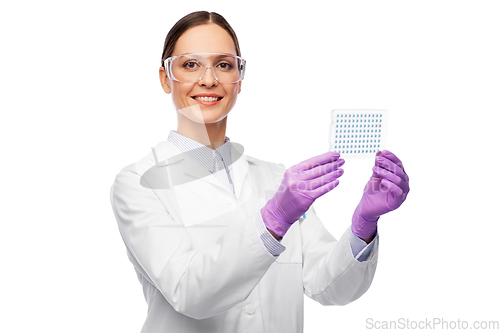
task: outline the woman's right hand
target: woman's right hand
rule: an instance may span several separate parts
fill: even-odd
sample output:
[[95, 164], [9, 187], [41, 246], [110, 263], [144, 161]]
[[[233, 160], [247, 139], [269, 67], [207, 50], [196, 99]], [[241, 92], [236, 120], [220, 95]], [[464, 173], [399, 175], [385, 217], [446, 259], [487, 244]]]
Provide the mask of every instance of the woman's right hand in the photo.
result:
[[272, 199], [267, 202], [265, 206], [261, 209], [261, 216], [267, 228], [282, 238], [286, 232], [294, 222], [298, 220], [309, 208], [316, 199], [335, 188], [339, 182], [338, 178], [345, 172], [340, 168], [345, 162], [337, 152], [327, 152], [302, 162], [286, 170], [281, 184], [278, 190]]

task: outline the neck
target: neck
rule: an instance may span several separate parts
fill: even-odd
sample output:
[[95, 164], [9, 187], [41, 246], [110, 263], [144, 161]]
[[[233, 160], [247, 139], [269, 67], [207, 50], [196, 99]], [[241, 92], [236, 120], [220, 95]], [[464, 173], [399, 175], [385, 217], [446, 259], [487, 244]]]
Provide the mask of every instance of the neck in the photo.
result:
[[212, 123], [197, 123], [190, 120], [183, 115], [178, 112], [178, 124], [176, 132], [195, 141], [196, 141], [215, 150], [217, 148], [224, 144], [226, 128], [227, 116], [223, 119], [218, 122]]

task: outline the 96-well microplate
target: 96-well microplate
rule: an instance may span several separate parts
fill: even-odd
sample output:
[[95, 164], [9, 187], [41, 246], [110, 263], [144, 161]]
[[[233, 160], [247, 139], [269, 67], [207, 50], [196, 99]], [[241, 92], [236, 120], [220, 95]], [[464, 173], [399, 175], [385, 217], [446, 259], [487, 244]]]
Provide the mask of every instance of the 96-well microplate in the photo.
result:
[[331, 112], [330, 139], [330, 144], [329, 151], [335, 151], [339, 153], [344, 157], [372, 157], [380, 150], [384, 150], [386, 141], [388, 122], [388, 110], [334, 110]]

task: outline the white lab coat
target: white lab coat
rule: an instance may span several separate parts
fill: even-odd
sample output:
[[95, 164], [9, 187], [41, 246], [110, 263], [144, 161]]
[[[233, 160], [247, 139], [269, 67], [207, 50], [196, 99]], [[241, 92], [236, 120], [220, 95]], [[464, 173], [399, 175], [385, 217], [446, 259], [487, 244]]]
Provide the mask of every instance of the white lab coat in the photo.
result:
[[[148, 311], [142, 333], [174, 332], [178, 333], [295, 332], [303, 332], [303, 293], [324, 305], [344, 305], [357, 299], [369, 288], [375, 272], [378, 253], [378, 235], [368, 260], [360, 262], [355, 259], [350, 248], [347, 230], [338, 241], [325, 229], [311, 206], [305, 217], [293, 225], [280, 242], [287, 248], [278, 258], [270, 254], [260, 238], [254, 220], [266, 201], [265, 196], [266, 190], [275, 192], [279, 186], [285, 169], [283, 165], [266, 162], [244, 155], [232, 165], [235, 196], [212, 175], [199, 179], [200, 166], [167, 141], [162, 141], [154, 148], [158, 161], [167, 161], [168, 166], [158, 167], [152, 152], [141, 160], [122, 169], [111, 188], [111, 202], [128, 255], [135, 269], [148, 305]], [[140, 177], [151, 171], [157, 172], [155, 176]]]

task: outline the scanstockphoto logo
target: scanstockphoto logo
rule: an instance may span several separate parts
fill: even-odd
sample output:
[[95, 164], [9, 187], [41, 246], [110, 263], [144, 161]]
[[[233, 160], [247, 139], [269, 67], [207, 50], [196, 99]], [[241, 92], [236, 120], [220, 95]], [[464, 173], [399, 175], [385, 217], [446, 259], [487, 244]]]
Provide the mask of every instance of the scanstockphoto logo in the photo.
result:
[[[197, 160], [202, 156], [208, 156], [212, 154], [212, 149], [204, 146], [198, 148], [192, 149], [174, 156], [170, 156], [165, 160], [161, 160], [158, 156], [156, 150], [152, 146], [152, 153], [155, 163], [147, 170], [142, 175], [140, 181], [141, 186], [152, 189], [171, 189], [176, 186], [181, 185], [210, 176], [213, 174]], [[327, 184], [335, 180], [342, 175], [343, 171], [338, 169], [344, 164], [344, 160], [340, 159], [336, 159], [330, 163], [320, 164], [309, 161], [304, 161], [286, 170], [286, 173], [290, 175], [297, 174], [303, 174], [304, 180], [294, 180], [294, 184], [288, 183], [286, 187], [282, 182], [283, 175], [277, 175], [276, 180], [278, 187], [277, 192], [300, 192], [312, 190]], [[226, 168], [234, 164], [241, 158], [244, 153], [244, 148], [241, 144], [230, 142], [229, 149], [231, 152], [229, 161], [224, 161]], [[371, 191], [379, 191], [386, 192], [389, 190], [378, 182], [378, 185], [373, 184], [369, 187]]]
[[498, 331], [500, 328], [500, 322], [497, 320], [493, 320], [473, 321], [463, 320], [459, 318], [451, 320], [435, 317], [433, 318], [425, 318], [421, 320], [413, 320], [409, 318], [399, 318], [395, 320], [377, 320], [373, 318], [367, 318], [365, 322], [365, 328], [371, 330], [371, 329], [378, 330], [493, 330]]
[[[176, 186], [188, 183], [203, 178], [208, 177], [213, 174], [196, 159], [207, 154], [206, 149], [212, 154], [212, 148], [203, 147], [192, 149], [177, 155], [168, 157], [166, 160], [159, 160], [155, 148], [152, 147], [152, 154], [156, 163], [143, 173], [140, 180], [141, 186], [152, 189], [171, 189]], [[227, 167], [237, 162], [242, 156], [244, 152], [244, 147], [240, 144], [231, 142], [229, 148], [231, 151], [231, 161], [225, 161]]]

